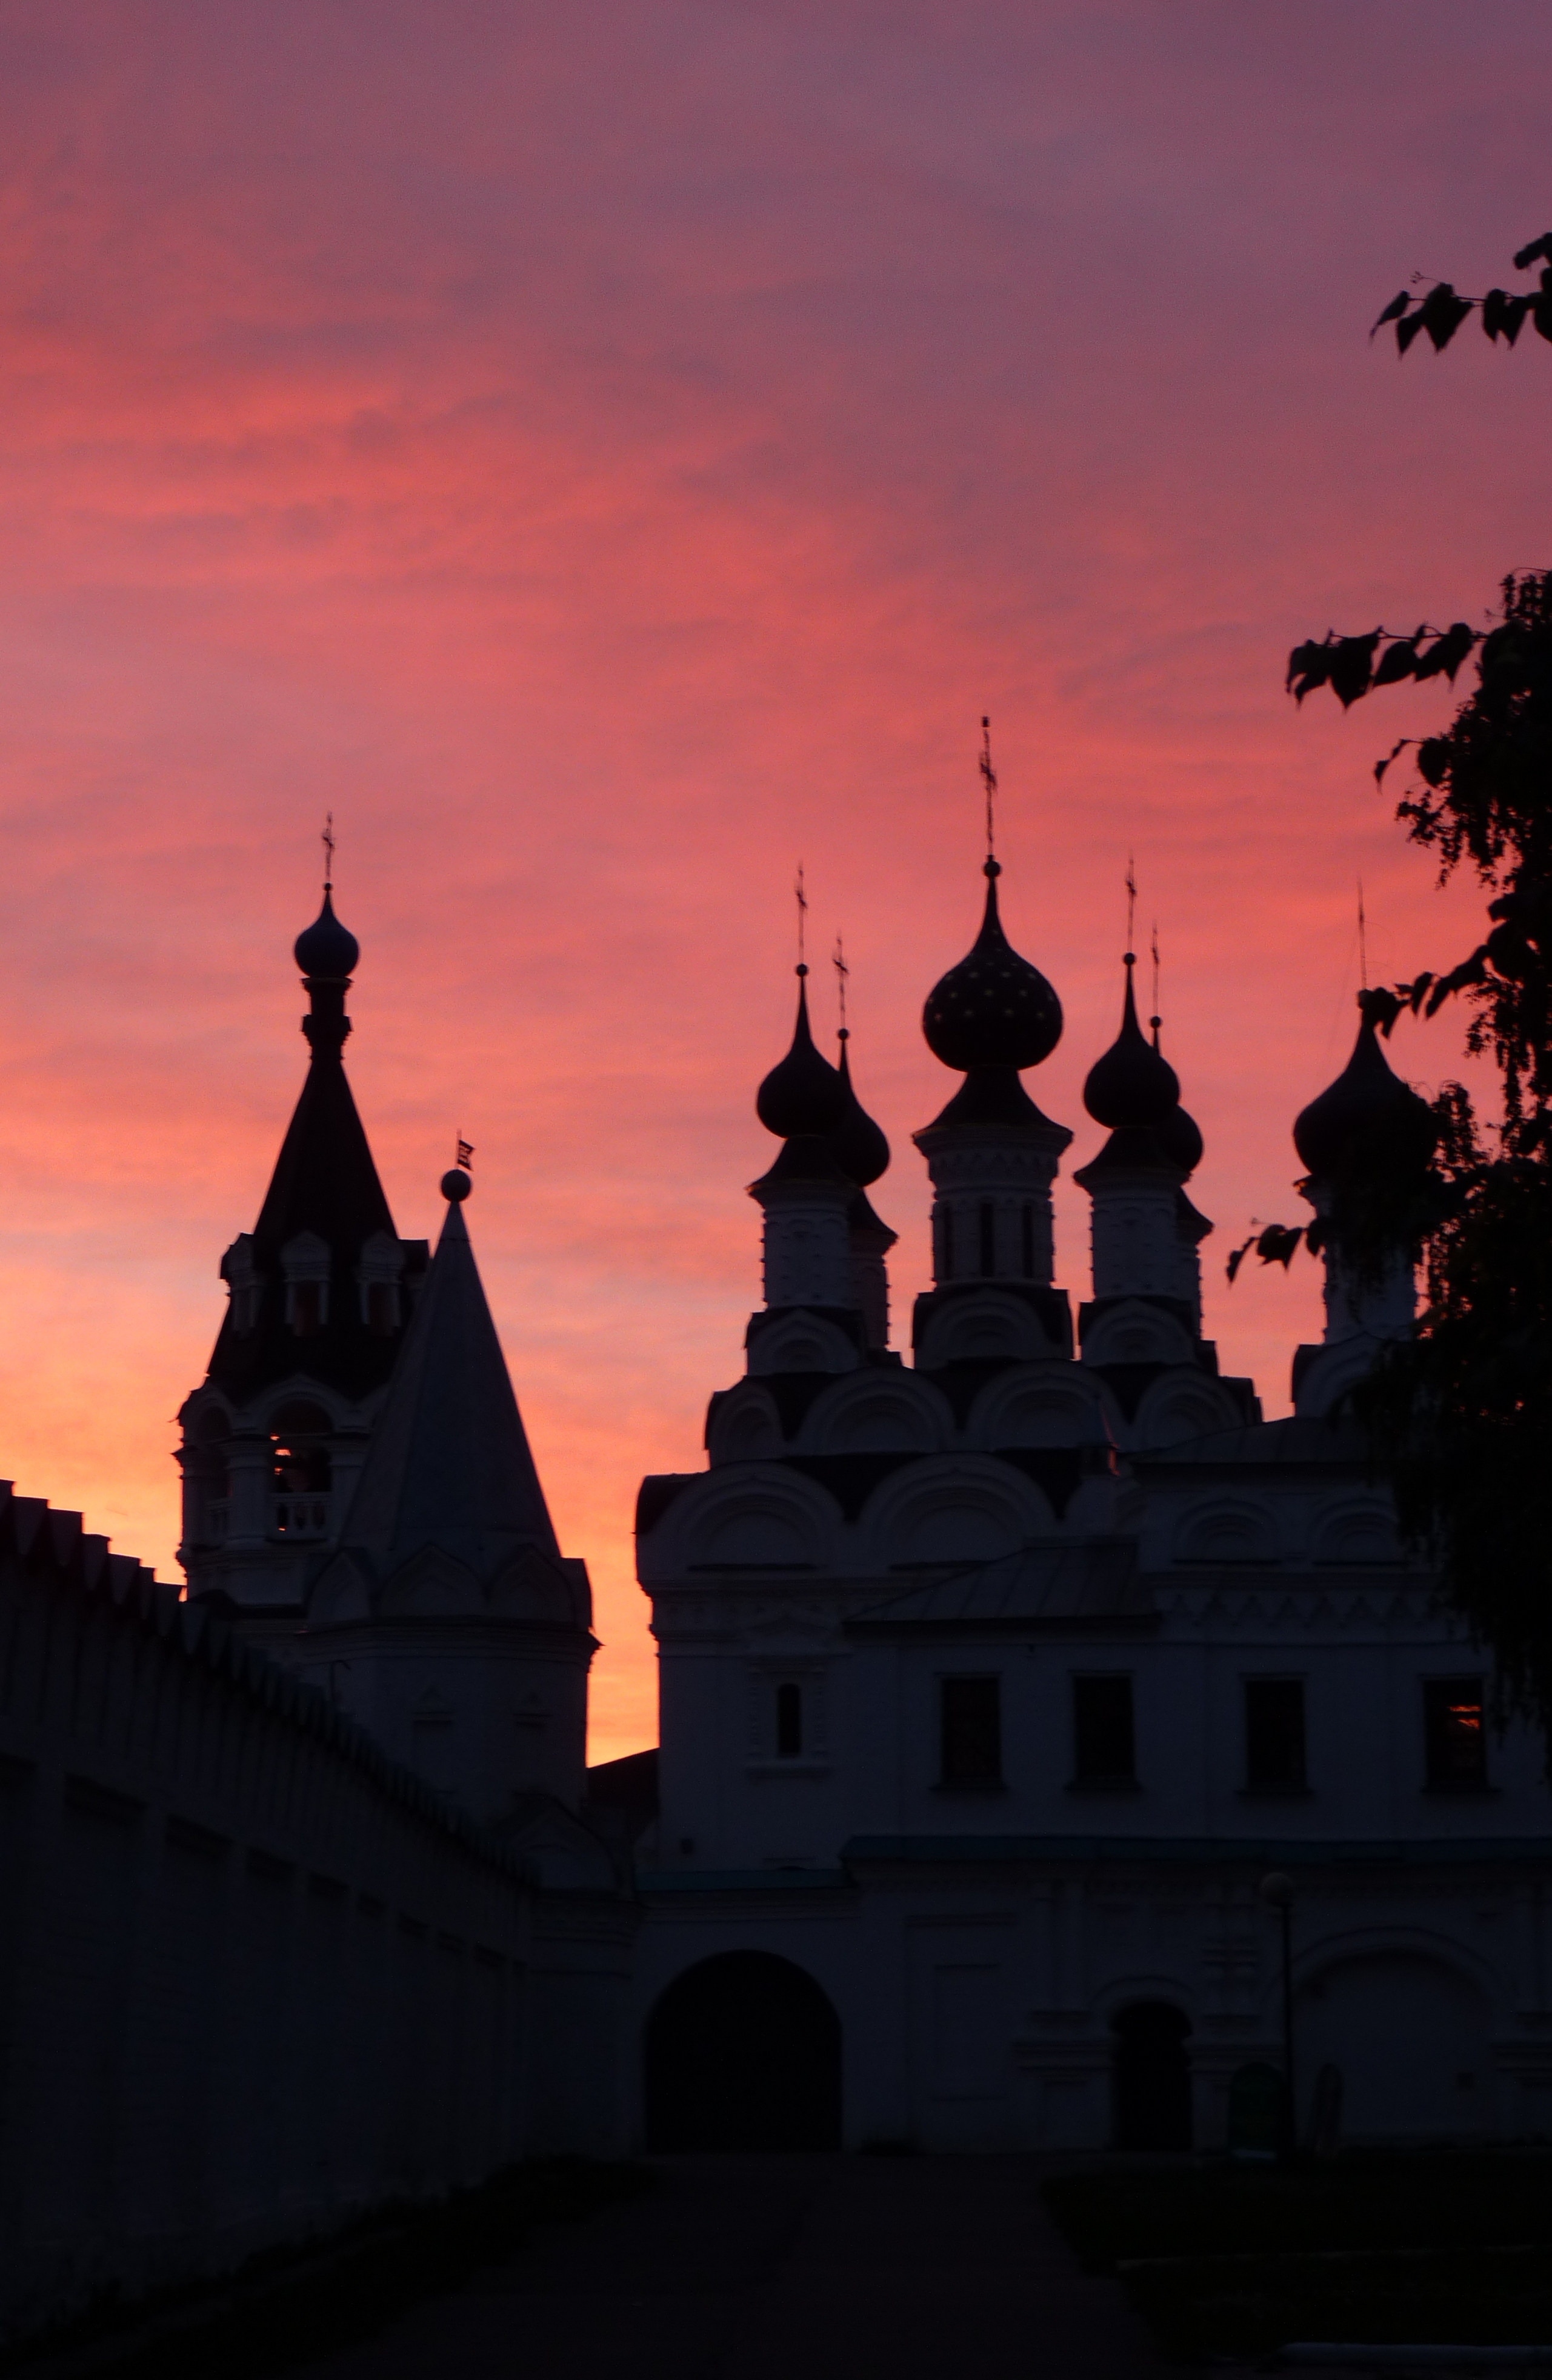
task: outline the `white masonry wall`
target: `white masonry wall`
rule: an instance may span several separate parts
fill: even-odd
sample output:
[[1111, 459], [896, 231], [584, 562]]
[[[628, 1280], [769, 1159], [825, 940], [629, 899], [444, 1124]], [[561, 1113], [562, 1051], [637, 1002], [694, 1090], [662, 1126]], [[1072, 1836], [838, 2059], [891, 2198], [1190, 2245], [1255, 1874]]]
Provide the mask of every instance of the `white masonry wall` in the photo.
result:
[[590, 1895], [532, 1892], [515, 1857], [448, 1813], [426, 1786], [392, 1765], [327, 1706], [65, 1514], [0, 1496], [0, 2339], [49, 2319], [111, 2281], [133, 2289], [232, 2265], [264, 2243], [327, 2228], [370, 2203], [469, 2184], [531, 2149], [612, 2150], [616, 2121], [599, 2077], [612, 2074], [614, 1944]]

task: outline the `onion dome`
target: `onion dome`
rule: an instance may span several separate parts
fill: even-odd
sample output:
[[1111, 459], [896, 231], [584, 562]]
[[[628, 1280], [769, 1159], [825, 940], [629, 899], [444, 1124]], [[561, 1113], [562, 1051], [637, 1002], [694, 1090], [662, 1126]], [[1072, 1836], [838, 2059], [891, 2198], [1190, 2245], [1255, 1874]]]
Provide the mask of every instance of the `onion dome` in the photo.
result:
[[839, 1075], [845, 1099], [839, 1123], [827, 1135], [827, 1145], [844, 1174], [862, 1190], [878, 1181], [890, 1164], [890, 1145], [881, 1128], [864, 1110], [856, 1096], [850, 1075], [846, 1028], [842, 1028]]
[[1367, 994], [1360, 994], [1361, 1025], [1352, 1055], [1342, 1074], [1299, 1114], [1293, 1128], [1294, 1146], [1311, 1176], [1329, 1180], [1368, 1173], [1425, 1168], [1437, 1146], [1437, 1127], [1429, 1107], [1392, 1070], [1379, 1044]]
[[304, 977], [333, 980], [347, 979], [353, 973], [359, 958], [359, 946], [355, 937], [339, 922], [333, 910], [331, 888], [325, 887], [320, 917], [297, 937], [294, 949], [295, 961]]
[[1056, 991], [1038, 970], [1012, 949], [1000, 924], [997, 897], [998, 862], [989, 856], [985, 865], [988, 889], [983, 924], [972, 951], [936, 984], [925, 1005], [922, 1026], [929, 1048], [943, 1063], [963, 1074], [986, 1064], [1022, 1069], [1041, 1063], [1055, 1049], [1062, 1031], [1062, 1013]]
[[1154, 1128], [1156, 1136], [1169, 1160], [1185, 1174], [1190, 1175], [1201, 1162], [1205, 1146], [1200, 1128], [1187, 1111], [1178, 1104], [1171, 1113]]
[[1149, 1043], [1139, 1026], [1135, 1010], [1133, 976], [1135, 957], [1129, 952], [1125, 957], [1125, 987], [1121, 1031], [1114, 1044], [1092, 1067], [1084, 1085], [1084, 1104], [1093, 1119], [1109, 1128], [1163, 1126], [1179, 1110], [1180, 1087], [1178, 1078], [1157, 1047]]
[[841, 1075], [819, 1052], [812, 1038], [806, 1007], [806, 966], [800, 964], [796, 971], [799, 978], [799, 997], [793, 1043], [787, 1054], [762, 1080], [757, 1097], [757, 1113], [767, 1129], [782, 1139], [828, 1135], [842, 1120], [847, 1093]]

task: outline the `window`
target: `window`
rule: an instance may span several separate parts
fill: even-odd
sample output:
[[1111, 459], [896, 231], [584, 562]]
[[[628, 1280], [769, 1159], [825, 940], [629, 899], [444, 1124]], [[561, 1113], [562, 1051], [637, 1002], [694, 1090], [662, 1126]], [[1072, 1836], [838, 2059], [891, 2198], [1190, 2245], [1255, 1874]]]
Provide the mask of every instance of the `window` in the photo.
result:
[[1244, 1682], [1245, 1785], [1249, 1791], [1297, 1791], [1305, 1785], [1304, 1685], [1301, 1680], [1259, 1678]]
[[940, 1681], [940, 1784], [949, 1787], [993, 1787], [1001, 1784], [1000, 1679], [984, 1677], [949, 1677]]
[[290, 1290], [291, 1319], [293, 1330], [299, 1337], [316, 1335], [322, 1324], [323, 1285], [313, 1281], [300, 1281], [292, 1285]]
[[1074, 1783], [1104, 1787], [1135, 1783], [1133, 1680], [1129, 1675], [1080, 1675], [1073, 1678]]
[[1034, 1210], [1031, 1203], [1025, 1202], [1022, 1208], [1021, 1223], [1023, 1272], [1025, 1279], [1033, 1280], [1035, 1273], [1035, 1246]]
[[995, 1208], [991, 1201], [981, 1202], [979, 1208], [979, 1265], [982, 1277], [989, 1278], [995, 1274]]
[[803, 1750], [803, 1701], [801, 1686], [794, 1682], [783, 1682], [776, 1688], [776, 1749], [779, 1758], [795, 1758], [801, 1756]]
[[394, 1282], [373, 1281], [366, 1285], [368, 1326], [374, 1335], [391, 1336], [398, 1328], [398, 1288]]
[[1430, 1789], [1442, 1790], [1482, 1788], [1486, 1782], [1485, 1715], [1480, 1677], [1425, 1680], [1423, 1685], [1426, 1783]]
[[954, 1235], [952, 1208], [944, 1207], [938, 1219], [940, 1232], [940, 1261], [938, 1274], [940, 1281], [950, 1281], [954, 1276]]

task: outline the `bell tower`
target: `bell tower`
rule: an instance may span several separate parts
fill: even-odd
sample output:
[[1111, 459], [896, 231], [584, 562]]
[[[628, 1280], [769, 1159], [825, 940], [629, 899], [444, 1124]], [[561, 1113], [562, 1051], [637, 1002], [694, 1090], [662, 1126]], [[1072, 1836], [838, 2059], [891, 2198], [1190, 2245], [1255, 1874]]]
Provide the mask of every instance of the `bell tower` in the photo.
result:
[[429, 1258], [427, 1243], [398, 1238], [344, 1068], [343, 1050], [352, 1026], [345, 1005], [360, 950], [335, 915], [327, 880], [319, 917], [297, 938], [294, 953], [310, 1005], [300, 1027], [310, 1047], [309, 1066], [256, 1223], [234, 1241], [220, 1263], [228, 1300], [205, 1379], [182, 1406], [183, 1529], [179, 1551], [191, 1601], [212, 1601], [243, 1633], [283, 1658], [293, 1657], [308, 1585], [334, 1549]]

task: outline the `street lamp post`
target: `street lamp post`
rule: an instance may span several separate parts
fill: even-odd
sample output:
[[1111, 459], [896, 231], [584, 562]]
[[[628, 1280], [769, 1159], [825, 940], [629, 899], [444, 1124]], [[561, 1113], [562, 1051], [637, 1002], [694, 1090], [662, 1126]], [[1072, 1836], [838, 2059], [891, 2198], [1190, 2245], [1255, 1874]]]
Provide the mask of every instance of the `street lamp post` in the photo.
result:
[[1283, 2058], [1283, 2082], [1280, 2156], [1285, 2164], [1293, 2162], [1297, 2140], [1291, 1974], [1291, 1912], [1294, 1895], [1291, 1878], [1283, 1871], [1272, 1871], [1262, 1879], [1259, 1891], [1264, 1901], [1278, 1912], [1280, 1922]]

